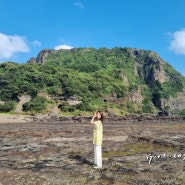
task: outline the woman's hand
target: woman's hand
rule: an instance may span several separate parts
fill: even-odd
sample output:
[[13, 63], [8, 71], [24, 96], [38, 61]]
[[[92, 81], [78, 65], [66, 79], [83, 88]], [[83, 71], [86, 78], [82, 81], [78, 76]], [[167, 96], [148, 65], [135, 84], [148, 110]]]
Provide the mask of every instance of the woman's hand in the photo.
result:
[[95, 124], [93, 123], [95, 118], [96, 118], [97, 113], [96, 111], [92, 118], [90, 122], [91, 124]]
[[97, 112], [98, 111], [96, 111], [93, 117], [96, 118]]

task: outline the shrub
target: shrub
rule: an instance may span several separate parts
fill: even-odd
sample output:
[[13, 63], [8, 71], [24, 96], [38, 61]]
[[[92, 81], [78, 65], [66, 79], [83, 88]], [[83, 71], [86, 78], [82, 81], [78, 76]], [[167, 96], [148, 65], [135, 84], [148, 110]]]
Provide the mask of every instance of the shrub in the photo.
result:
[[44, 97], [38, 96], [32, 99], [32, 100], [24, 104], [23, 105], [23, 111], [38, 112], [38, 113], [41, 112], [46, 109], [47, 103], [47, 99]]
[[2, 104], [0, 104], [0, 112], [9, 112], [15, 108], [16, 103], [13, 101], [7, 101], [9, 102], [5, 102], [2, 106]]
[[153, 108], [152, 107], [150, 104], [147, 104], [143, 105], [142, 111], [145, 113], [152, 113]]
[[69, 103], [65, 101], [63, 102], [62, 103], [59, 107], [61, 111], [66, 112], [73, 112], [75, 110], [75, 106], [69, 104]]
[[185, 109], [184, 109], [180, 111], [179, 114], [179, 115], [184, 116], [185, 116]]

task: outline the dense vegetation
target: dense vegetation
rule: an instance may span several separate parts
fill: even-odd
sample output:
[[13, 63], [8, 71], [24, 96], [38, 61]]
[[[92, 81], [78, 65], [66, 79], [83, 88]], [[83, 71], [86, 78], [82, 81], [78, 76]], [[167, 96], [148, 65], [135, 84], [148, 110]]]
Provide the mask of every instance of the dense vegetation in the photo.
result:
[[[0, 105], [0, 112], [6, 112], [14, 109], [16, 104], [19, 100], [19, 95], [27, 94], [32, 97], [31, 101], [23, 104], [23, 111], [28, 112], [38, 112], [47, 111], [48, 104], [57, 105], [63, 113], [80, 114], [80, 113], [91, 112], [97, 109], [102, 109], [107, 112], [111, 110], [117, 114], [124, 114], [127, 112], [136, 113], [157, 111], [162, 109], [160, 101], [163, 98], [175, 97], [184, 87], [184, 77], [177, 72], [167, 63], [161, 60], [158, 55], [150, 51], [125, 48], [114, 48], [110, 50], [105, 48], [96, 49], [92, 48], [78, 48], [70, 50], [50, 51], [42, 62], [19, 64], [11, 62], [7, 62], [0, 64], [0, 100], [7, 102], [3, 105]], [[155, 76], [155, 72], [162, 66], [169, 80], [162, 83]], [[140, 103], [129, 100], [130, 94], [141, 90], [142, 99]], [[70, 105], [67, 100], [71, 97], [82, 102], [76, 105]], [[39, 96], [40, 91], [51, 96], [50, 100]]]

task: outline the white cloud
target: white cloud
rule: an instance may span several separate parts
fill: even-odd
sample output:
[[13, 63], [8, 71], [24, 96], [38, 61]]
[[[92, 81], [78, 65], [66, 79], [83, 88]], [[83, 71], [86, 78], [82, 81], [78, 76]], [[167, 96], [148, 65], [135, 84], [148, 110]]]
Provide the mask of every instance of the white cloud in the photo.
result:
[[0, 34], [0, 59], [2, 60], [11, 58], [14, 54], [18, 52], [22, 52], [24, 53], [29, 52], [29, 47], [26, 42], [25, 39], [26, 38], [21, 36], [15, 35], [8, 35], [1, 33]]
[[84, 5], [80, 2], [75, 2], [73, 5], [78, 7], [82, 9], [84, 9]]
[[56, 50], [65, 49], [69, 49], [69, 50], [74, 48], [74, 47], [67, 45], [57, 45], [59, 46], [55, 46], [54, 49]]
[[40, 47], [42, 45], [40, 41], [36, 40], [32, 42], [31, 41], [31, 45]]
[[173, 51], [178, 54], [182, 54], [185, 55], [185, 28], [182, 29], [182, 30], [174, 32], [173, 34], [172, 32], [172, 36], [173, 40], [171, 41], [169, 49]]

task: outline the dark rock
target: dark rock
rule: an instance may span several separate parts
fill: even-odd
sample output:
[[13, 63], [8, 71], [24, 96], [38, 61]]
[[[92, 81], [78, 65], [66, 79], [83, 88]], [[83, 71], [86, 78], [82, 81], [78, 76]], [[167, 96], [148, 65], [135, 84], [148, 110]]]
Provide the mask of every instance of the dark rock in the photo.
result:
[[115, 171], [120, 173], [127, 174], [137, 174], [137, 172], [130, 168], [118, 167]]
[[168, 116], [169, 114], [170, 113], [166, 111], [162, 111], [157, 114], [160, 116]]

